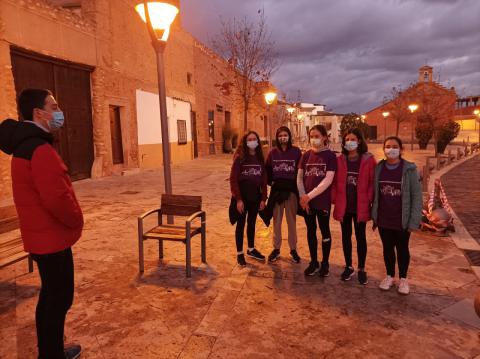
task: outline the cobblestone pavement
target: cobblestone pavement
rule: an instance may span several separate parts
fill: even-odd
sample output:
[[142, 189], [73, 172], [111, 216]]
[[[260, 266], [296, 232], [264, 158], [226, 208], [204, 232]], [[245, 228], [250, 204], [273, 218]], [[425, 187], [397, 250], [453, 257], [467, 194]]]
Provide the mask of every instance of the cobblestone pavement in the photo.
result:
[[[464, 308], [480, 287], [466, 260], [449, 238], [438, 238], [415, 233], [411, 240], [412, 257], [410, 275], [412, 293], [406, 297], [398, 295], [395, 290], [385, 293], [377, 288], [385, 273], [380, 242], [377, 232], [367, 231], [369, 248], [367, 267], [370, 281], [367, 286], [360, 286], [355, 278], [349, 282], [340, 282], [339, 277], [344, 265], [339, 225], [332, 220], [332, 237], [331, 276], [324, 279], [303, 277], [308, 251], [305, 226], [301, 217], [297, 223], [299, 240], [298, 251], [304, 259], [301, 264], [293, 264], [287, 259], [288, 245], [284, 237], [281, 259], [272, 265], [250, 261], [246, 269], [237, 268], [235, 261], [234, 228], [227, 221], [229, 194], [227, 179], [231, 156], [215, 156], [196, 160], [173, 168], [174, 191], [179, 194], [202, 194], [207, 217], [207, 265], [201, 265], [199, 240], [194, 240], [192, 279], [185, 278], [183, 244], [166, 242], [164, 261], [158, 261], [158, 246], [153, 242], [146, 242], [146, 272], [139, 276], [135, 218], [144, 211], [157, 206], [163, 185], [161, 171], [145, 171], [134, 175], [76, 182], [75, 188], [85, 213], [86, 223], [83, 238], [75, 245], [76, 285], [75, 302], [68, 316], [66, 326], [67, 341], [80, 342], [84, 348], [83, 358], [382, 358], [473, 358], [480, 355], [479, 327], [469, 320], [471, 305]], [[35, 334], [34, 313], [39, 287], [38, 271], [28, 274], [26, 262], [22, 262], [0, 270], [0, 358], [35, 358]], [[258, 222], [256, 247], [266, 254], [271, 250], [271, 234]]]
[[441, 180], [445, 188], [449, 202], [453, 209], [464, 225], [472, 237], [480, 244], [480, 190], [480, 156], [476, 156], [471, 159], [461, 164], [453, 170], [442, 176]]

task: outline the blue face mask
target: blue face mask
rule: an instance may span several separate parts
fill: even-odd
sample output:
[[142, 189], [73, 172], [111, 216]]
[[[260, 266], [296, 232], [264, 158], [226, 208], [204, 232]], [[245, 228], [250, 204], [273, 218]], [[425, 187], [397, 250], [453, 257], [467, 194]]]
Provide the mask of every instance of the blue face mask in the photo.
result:
[[51, 130], [55, 130], [59, 129], [64, 126], [64, 121], [65, 121], [63, 112], [59, 111], [57, 111], [52, 113], [52, 118], [49, 123], [49, 126]]

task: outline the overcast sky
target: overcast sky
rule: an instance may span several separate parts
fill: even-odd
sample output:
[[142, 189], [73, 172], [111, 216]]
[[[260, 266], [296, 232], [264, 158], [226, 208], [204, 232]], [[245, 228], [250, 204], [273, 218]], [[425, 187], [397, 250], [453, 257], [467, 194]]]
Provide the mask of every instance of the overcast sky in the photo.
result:
[[183, 25], [195, 36], [206, 43], [219, 31], [219, 15], [225, 18], [246, 16], [255, 20], [259, 9], [264, 8], [282, 66], [273, 77], [273, 83], [292, 100], [297, 100], [299, 90], [303, 102], [321, 103], [337, 112], [353, 112], [361, 113], [379, 105], [392, 87], [399, 84], [406, 86], [417, 79], [417, 69], [426, 63], [434, 68], [434, 78], [446, 86], [455, 86], [459, 96], [480, 95], [480, 0], [182, 0]]

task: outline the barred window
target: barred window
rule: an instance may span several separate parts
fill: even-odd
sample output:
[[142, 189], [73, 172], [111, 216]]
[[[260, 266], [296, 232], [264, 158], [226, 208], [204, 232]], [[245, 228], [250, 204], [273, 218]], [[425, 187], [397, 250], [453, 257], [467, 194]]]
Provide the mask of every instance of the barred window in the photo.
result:
[[186, 121], [184, 120], [177, 120], [178, 141], [178, 145], [187, 144], [187, 134]]

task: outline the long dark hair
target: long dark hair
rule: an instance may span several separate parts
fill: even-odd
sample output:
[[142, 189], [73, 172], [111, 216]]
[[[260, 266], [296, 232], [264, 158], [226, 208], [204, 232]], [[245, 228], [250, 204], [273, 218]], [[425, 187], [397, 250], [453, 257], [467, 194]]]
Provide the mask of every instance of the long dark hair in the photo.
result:
[[278, 137], [281, 132], [285, 132], [288, 134], [289, 138], [289, 139], [287, 143], [287, 150], [289, 150], [293, 145], [292, 141], [292, 137], [291, 132], [289, 128], [285, 126], [282, 126], [278, 128], [276, 132], [276, 144], [277, 148], [281, 151], [282, 150], [281, 145], [278, 139]]
[[[386, 142], [390, 140], [393, 140], [397, 142], [399, 146], [400, 150], [402, 150], [404, 149], [402, 140], [397, 136], [388, 136], [384, 141], [383, 145], [383, 149], [385, 149]], [[400, 159], [402, 159], [401, 153], [399, 156]]]
[[360, 129], [356, 128], [349, 128], [342, 137], [342, 154], [347, 155], [349, 154], [349, 151], [345, 149], [345, 147], [346, 139], [347, 135], [352, 134], [356, 136], [358, 140], [358, 147], [357, 151], [360, 156], [367, 152], [368, 150], [368, 146], [364, 138], [363, 133]]
[[258, 144], [257, 148], [255, 149], [255, 153], [258, 160], [263, 164], [265, 163], [261, 142], [258, 133], [254, 131], [248, 131], [247, 133], [243, 135], [238, 146], [234, 155], [234, 159], [239, 158], [240, 162], [244, 162], [248, 153], [249, 153], [249, 149], [247, 145], [247, 138], [250, 134], [254, 134], [257, 138]]
[[309, 143], [310, 141], [310, 136], [311, 132], [315, 130], [321, 133], [322, 136], [326, 138], [324, 144], [324, 146], [327, 146], [329, 141], [328, 137], [328, 133], [325, 127], [325, 126], [318, 124], [309, 129]]

